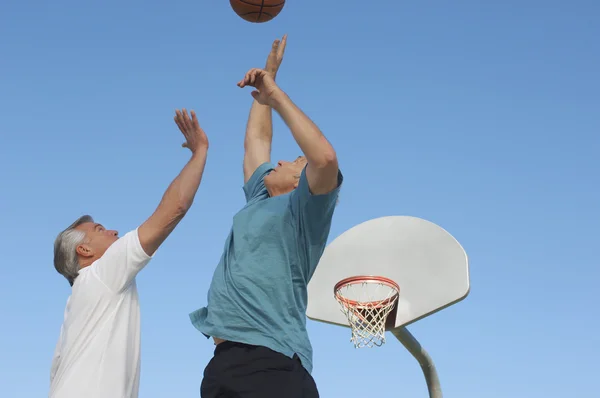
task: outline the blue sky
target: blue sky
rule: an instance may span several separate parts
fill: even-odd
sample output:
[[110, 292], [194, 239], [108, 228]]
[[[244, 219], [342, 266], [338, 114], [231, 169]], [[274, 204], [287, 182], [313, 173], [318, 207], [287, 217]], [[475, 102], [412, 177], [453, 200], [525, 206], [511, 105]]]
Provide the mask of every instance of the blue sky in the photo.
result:
[[[598, 187], [600, 139], [600, 51], [598, 47], [600, 3], [596, 1], [474, 1], [434, 2], [290, 0], [276, 20], [263, 25], [248, 24], [232, 12], [227, 1], [50, 1], [3, 1], [0, 6], [0, 203], [2, 270], [0, 281], [0, 397], [43, 397], [48, 391], [50, 363], [70, 288], [52, 267], [52, 243], [57, 233], [84, 212], [123, 234], [139, 225], [154, 209], [166, 187], [189, 157], [172, 117], [175, 108], [195, 108], [211, 142], [205, 177], [193, 208], [138, 279], [142, 311], [142, 355], [141, 398], [197, 397], [203, 371], [214, 347], [190, 325], [187, 314], [205, 303], [206, 293], [233, 216], [243, 203], [242, 178], [243, 132], [252, 97], [234, 85], [250, 67], [262, 67], [273, 38], [289, 33], [286, 57], [277, 81], [318, 124], [337, 149], [345, 180], [330, 239], [362, 221], [385, 215], [410, 215], [426, 218], [449, 230], [464, 246], [471, 260], [471, 295], [464, 301], [409, 327], [435, 359], [446, 398], [587, 397], [596, 386], [600, 348], [598, 312], [600, 195]], [[356, 351], [349, 342], [349, 330], [308, 321], [314, 349], [314, 375], [323, 397], [364, 397], [371, 392], [400, 397], [427, 397], [419, 366], [391, 335], [384, 348]], [[289, 132], [276, 116], [273, 159], [293, 159], [299, 152]]]

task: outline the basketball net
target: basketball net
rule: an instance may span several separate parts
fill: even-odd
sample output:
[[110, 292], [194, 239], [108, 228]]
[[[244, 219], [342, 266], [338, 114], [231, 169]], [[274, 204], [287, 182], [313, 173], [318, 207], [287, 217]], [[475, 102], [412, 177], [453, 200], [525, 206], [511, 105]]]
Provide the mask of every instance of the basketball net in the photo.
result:
[[385, 327], [387, 318], [397, 302], [399, 295], [399, 286], [391, 280], [383, 277], [367, 276], [359, 276], [344, 279], [337, 284], [334, 289], [336, 299], [339, 303], [350, 325], [352, 332], [351, 341], [356, 348], [382, 346], [385, 342]]

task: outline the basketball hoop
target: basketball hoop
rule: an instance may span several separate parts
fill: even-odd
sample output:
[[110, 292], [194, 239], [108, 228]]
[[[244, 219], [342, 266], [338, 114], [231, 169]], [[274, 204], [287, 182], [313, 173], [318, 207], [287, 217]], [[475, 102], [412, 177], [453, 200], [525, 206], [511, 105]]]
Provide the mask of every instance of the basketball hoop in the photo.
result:
[[382, 346], [385, 342], [385, 328], [387, 317], [393, 309], [399, 297], [399, 286], [393, 280], [379, 276], [354, 276], [339, 281], [334, 288], [335, 299], [340, 303], [342, 311], [346, 316], [351, 327], [352, 333], [351, 340], [356, 348]]

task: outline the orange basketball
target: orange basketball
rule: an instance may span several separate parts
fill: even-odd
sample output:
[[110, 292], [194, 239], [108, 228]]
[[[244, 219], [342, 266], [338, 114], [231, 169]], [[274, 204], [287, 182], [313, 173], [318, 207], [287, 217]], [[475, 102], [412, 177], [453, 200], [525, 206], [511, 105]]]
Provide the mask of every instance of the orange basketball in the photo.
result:
[[266, 22], [276, 17], [283, 8], [285, 4], [285, 0], [230, 0], [231, 7], [240, 17], [249, 22], [258, 23]]

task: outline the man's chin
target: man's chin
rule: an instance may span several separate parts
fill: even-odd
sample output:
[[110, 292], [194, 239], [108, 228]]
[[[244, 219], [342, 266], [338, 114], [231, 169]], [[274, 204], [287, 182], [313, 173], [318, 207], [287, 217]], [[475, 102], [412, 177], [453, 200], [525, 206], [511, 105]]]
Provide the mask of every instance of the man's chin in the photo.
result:
[[272, 184], [274, 181], [274, 177], [275, 177], [274, 173], [276, 172], [272, 171], [264, 177], [263, 180], [266, 186], [267, 185]]

